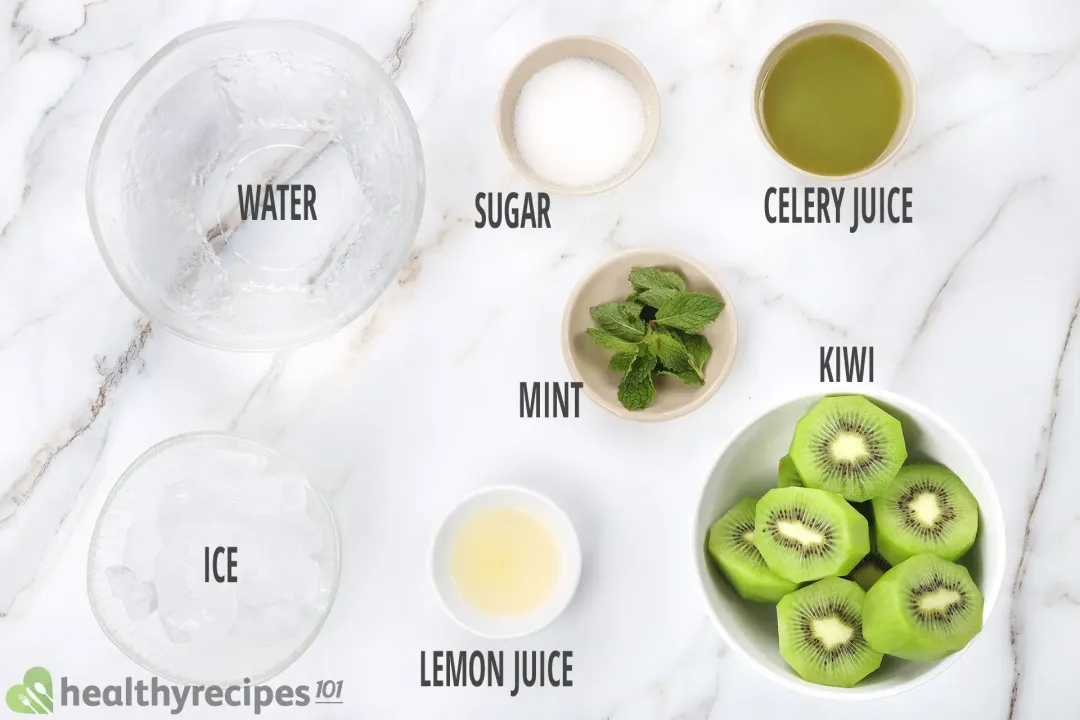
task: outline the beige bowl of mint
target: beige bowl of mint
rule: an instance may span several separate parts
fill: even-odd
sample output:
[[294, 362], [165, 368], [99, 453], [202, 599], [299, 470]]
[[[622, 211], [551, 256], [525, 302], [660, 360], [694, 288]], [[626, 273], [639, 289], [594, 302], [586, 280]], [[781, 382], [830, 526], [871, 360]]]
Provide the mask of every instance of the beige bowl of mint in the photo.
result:
[[582, 382], [585, 393], [603, 408], [622, 418], [643, 421], [660, 421], [678, 418], [700, 407], [714, 395], [731, 371], [737, 347], [737, 322], [731, 299], [724, 287], [697, 261], [663, 249], [636, 249], [618, 253], [593, 268], [576, 286], [563, 313], [562, 343], [564, 356], [573, 378]]

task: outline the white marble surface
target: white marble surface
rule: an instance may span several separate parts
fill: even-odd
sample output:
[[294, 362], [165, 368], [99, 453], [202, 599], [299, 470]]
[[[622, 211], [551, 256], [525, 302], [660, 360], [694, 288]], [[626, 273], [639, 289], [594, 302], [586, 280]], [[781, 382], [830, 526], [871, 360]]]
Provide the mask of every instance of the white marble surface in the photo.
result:
[[[232, 430], [271, 443], [307, 467], [333, 502], [344, 538], [345, 574], [337, 605], [320, 639], [279, 682], [344, 678], [346, 704], [335, 709], [263, 713], [268, 717], [681, 720], [739, 717], [861, 718], [962, 717], [1049, 719], [1077, 717], [1073, 648], [1080, 639], [1080, 443], [1080, 244], [1074, 214], [1080, 191], [1080, 5], [1072, 0], [636, 0], [593, 2], [577, 0], [185, 0], [0, 0], [0, 500], [0, 679], [7, 685], [36, 663], [84, 684], [146, 675], [109, 644], [90, 615], [84, 579], [87, 539], [110, 484], [153, 442], [190, 429]], [[147, 57], [178, 33], [206, 23], [260, 15], [299, 18], [324, 24], [352, 37], [392, 70], [421, 128], [429, 179], [426, 215], [412, 260], [375, 310], [325, 343], [277, 356], [235, 355], [194, 346], [146, 323], [113, 285], [91, 238], [83, 201], [85, 166], [97, 126], [114, 95]], [[878, 386], [905, 393], [945, 416], [975, 446], [996, 478], [1009, 528], [1009, 581], [994, 616], [970, 652], [937, 681], [905, 695], [860, 706], [812, 700], [771, 685], [722, 645], [704, 618], [686, 541], [695, 494], [726, 435], [767, 405], [817, 384], [817, 346], [832, 343], [875, 345]], [[749, 99], [756, 63], [773, 40], [798, 23], [831, 16], [860, 20], [885, 32], [906, 52], [922, 90], [915, 132], [898, 161], [867, 182], [914, 187], [914, 224], [849, 232], [842, 226], [769, 226], [761, 213], [766, 186], [801, 184], [754, 137]], [[588, 404], [579, 420], [518, 420], [517, 382], [567, 379], [558, 339], [563, 300], [588, 267], [619, 248], [648, 245], [676, 248], [711, 266], [735, 297], [743, 339], [733, 375], [712, 402], [685, 419], [651, 426], [621, 421]], [[427, 542], [445, 511], [465, 492], [494, 481], [523, 483], [548, 491], [578, 523], [587, 561], [579, 596], [560, 622], [531, 639], [498, 647], [574, 650], [574, 688], [538, 690], [512, 700], [505, 689], [420, 689], [419, 650], [487, 648], [444, 617], [428, 585]], [[555, 199], [550, 231], [474, 230], [474, 193], [528, 188], [500, 155], [492, 108], [503, 76], [520, 55], [547, 38], [593, 32], [625, 44], [649, 66], [663, 95], [663, 130], [651, 160], [630, 183], [601, 197]]]

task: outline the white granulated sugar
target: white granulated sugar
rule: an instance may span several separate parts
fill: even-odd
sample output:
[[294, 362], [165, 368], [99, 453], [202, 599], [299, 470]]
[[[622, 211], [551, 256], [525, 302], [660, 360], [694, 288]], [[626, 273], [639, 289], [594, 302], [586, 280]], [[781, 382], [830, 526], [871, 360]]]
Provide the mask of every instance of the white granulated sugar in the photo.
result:
[[615, 176], [629, 164], [640, 146], [645, 133], [645, 111], [639, 94], [628, 79], [610, 66], [594, 60], [572, 58], [554, 63], [536, 73], [523, 87], [516, 105], [514, 120], [515, 142], [523, 160], [535, 173], [552, 182], [567, 187], [590, 187], [604, 182]]

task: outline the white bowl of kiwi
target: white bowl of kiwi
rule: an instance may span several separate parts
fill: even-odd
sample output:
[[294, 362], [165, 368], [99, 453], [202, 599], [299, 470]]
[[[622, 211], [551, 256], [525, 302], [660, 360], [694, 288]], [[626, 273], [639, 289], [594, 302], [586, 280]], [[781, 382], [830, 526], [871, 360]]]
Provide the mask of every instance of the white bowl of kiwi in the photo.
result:
[[994, 606], [1002, 585], [1005, 567], [1005, 533], [1001, 506], [990, 476], [973, 449], [942, 419], [917, 403], [893, 393], [875, 392], [858, 395], [811, 395], [784, 402], [746, 425], [729, 439], [701, 493], [694, 525], [693, 544], [697, 572], [709, 613], [725, 641], [762, 673], [788, 688], [816, 697], [857, 700], [886, 697], [911, 689], [942, 673], [976, 637]]

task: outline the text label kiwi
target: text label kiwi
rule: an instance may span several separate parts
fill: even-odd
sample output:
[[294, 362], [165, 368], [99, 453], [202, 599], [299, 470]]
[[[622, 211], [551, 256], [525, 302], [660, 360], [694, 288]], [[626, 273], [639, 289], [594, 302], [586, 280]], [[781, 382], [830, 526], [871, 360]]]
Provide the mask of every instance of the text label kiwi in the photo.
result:
[[819, 354], [819, 376], [820, 382], [874, 382], [874, 348], [870, 346], [855, 346], [851, 347], [833, 346], [821, 346]]

